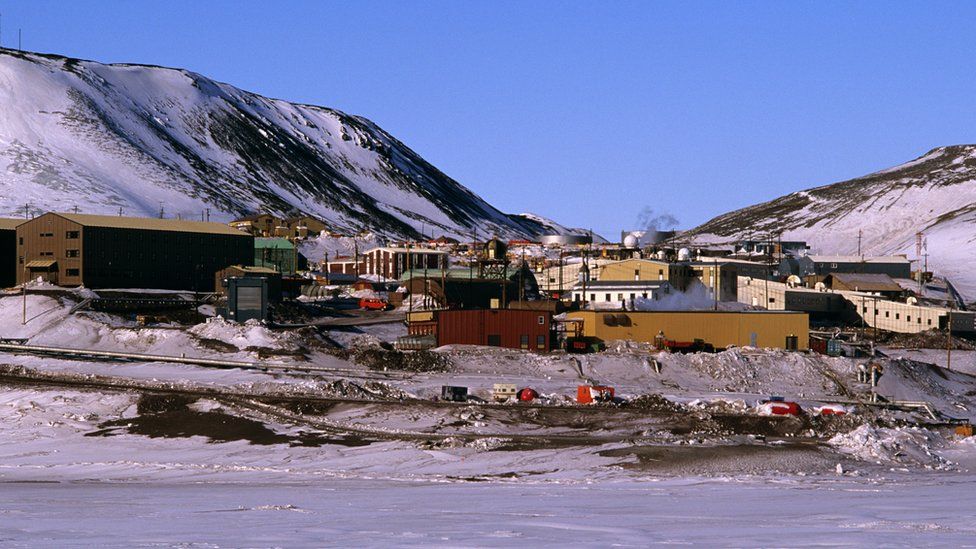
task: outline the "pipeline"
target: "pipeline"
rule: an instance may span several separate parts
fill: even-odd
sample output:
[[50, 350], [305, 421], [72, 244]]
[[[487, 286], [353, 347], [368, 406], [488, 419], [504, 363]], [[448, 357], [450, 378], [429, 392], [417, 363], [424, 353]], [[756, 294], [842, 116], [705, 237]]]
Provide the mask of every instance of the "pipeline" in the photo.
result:
[[[25, 354], [77, 360], [103, 360], [133, 362], [157, 362], [204, 366], [228, 369], [256, 370], [265, 372], [274, 371], [289, 371], [348, 376], [361, 376], [368, 373], [339, 368], [330, 368], [310, 366], [300, 366], [277, 363], [250, 362], [177, 356], [78, 349], [4, 343], [0, 343], [0, 351], [15, 354]], [[376, 379], [388, 379], [394, 375], [381, 372], [369, 372], [370, 377]]]

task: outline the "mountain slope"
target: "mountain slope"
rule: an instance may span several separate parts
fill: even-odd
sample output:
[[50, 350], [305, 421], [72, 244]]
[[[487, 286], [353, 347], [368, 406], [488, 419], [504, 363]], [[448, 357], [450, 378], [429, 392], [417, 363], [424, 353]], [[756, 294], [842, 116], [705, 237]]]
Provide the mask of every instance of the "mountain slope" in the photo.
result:
[[302, 212], [324, 219], [342, 231], [369, 230], [389, 236], [418, 236], [418, 232], [459, 235], [472, 233], [523, 236], [536, 232], [536, 225], [501, 213], [367, 119], [328, 108], [294, 104], [249, 93], [189, 71], [141, 65], [109, 65], [55, 56], [0, 49], [0, 215], [23, 215], [27, 203], [36, 211], [78, 209], [82, 212], [156, 216], [162, 207], [165, 216], [199, 218], [209, 208], [211, 220], [224, 220], [264, 210], [283, 215]]
[[949, 277], [968, 300], [976, 299], [976, 272], [968, 266], [976, 262], [976, 145], [960, 145], [937, 148], [910, 162], [858, 178], [794, 193], [717, 217], [687, 232], [686, 236], [698, 242], [726, 243], [745, 238], [765, 238], [771, 233], [781, 233], [784, 240], [806, 240], [814, 253], [853, 254], [857, 252], [859, 230], [861, 234], [861, 251], [866, 254], [905, 254], [916, 260], [916, 232], [923, 232], [927, 243], [928, 265]]

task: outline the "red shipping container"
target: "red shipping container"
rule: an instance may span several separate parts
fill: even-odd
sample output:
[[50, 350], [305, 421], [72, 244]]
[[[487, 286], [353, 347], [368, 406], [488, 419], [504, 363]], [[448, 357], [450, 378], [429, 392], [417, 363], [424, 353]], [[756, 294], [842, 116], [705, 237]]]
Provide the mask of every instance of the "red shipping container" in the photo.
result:
[[613, 387], [605, 386], [590, 386], [583, 385], [578, 386], [577, 397], [577, 402], [581, 404], [590, 404], [594, 402], [604, 402], [613, 400], [615, 392]]

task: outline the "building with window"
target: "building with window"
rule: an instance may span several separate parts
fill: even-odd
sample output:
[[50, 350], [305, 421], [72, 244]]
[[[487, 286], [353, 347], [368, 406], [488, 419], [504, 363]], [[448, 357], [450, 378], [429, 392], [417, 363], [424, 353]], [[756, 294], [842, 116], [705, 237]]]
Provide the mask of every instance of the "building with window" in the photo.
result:
[[256, 214], [231, 221], [229, 225], [234, 228], [258, 237], [288, 236], [289, 232], [289, 227], [282, 218], [269, 214]]
[[690, 342], [701, 340], [719, 350], [730, 346], [744, 346], [804, 350], [809, 347], [809, 321], [807, 313], [787, 311], [645, 311], [620, 313], [587, 310], [567, 313], [569, 319], [577, 319], [583, 322], [582, 332], [584, 336], [597, 338], [602, 341], [621, 340], [650, 343], [661, 333], [666, 340], [680, 342]]
[[509, 309], [482, 309], [478, 310], [445, 310], [427, 311], [413, 315], [408, 324], [408, 334], [413, 335], [435, 335], [438, 346], [453, 344], [476, 345], [500, 347], [538, 352], [549, 352], [552, 347], [552, 313], [547, 311]]
[[309, 216], [299, 216], [286, 219], [283, 224], [288, 227], [288, 238], [299, 238], [314, 237], [319, 235], [327, 229], [326, 224], [316, 218]]
[[572, 290], [572, 298], [574, 302], [581, 303], [585, 301], [588, 306], [594, 306], [602, 308], [610, 308], [633, 309], [637, 299], [659, 300], [663, 296], [671, 292], [670, 284], [664, 280], [626, 281], [604, 280], [577, 283]]
[[712, 261], [693, 261], [671, 262], [653, 259], [629, 259], [602, 266], [599, 275], [599, 281], [630, 281], [634, 282], [655, 281], [667, 281], [670, 288], [679, 291], [686, 291], [693, 280], [697, 279], [711, 292], [718, 291], [718, 301], [737, 301], [737, 269], [734, 263], [720, 260]]
[[308, 261], [298, 250], [296, 244], [285, 238], [269, 238], [259, 237], [254, 239], [254, 266], [267, 268], [278, 272], [285, 276], [293, 276], [299, 271], [308, 270]]
[[254, 240], [252, 236], [221, 223], [60, 213], [48, 213], [21, 223], [17, 228], [17, 282], [39, 278], [64, 286], [85, 286], [91, 288], [143, 288], [200, 291], [214, 291], [214, 273], [230, 265], [252, 265], [254, 257]]
[[813, 275], [825, 276], [834, 273], [886, 274], [892, 278], [899, 278], [906, 279], [911, 278], [911, 262], [904, 256], [878, 256], [874, 257], [810, 255], [796, 258], [792, 260], [781, 263], [780, 270], [781, 277], [793, 274], [802, 277]]
[[380, 247], [364, 252], [362, 256], [361, 263], [365, 270], [357, 274], [378, 275], [388, 279], [399, 279], [406, 270], [443, 270], [449, 268], [449, 255], [446, 251], [421, 248], [408, 248]]

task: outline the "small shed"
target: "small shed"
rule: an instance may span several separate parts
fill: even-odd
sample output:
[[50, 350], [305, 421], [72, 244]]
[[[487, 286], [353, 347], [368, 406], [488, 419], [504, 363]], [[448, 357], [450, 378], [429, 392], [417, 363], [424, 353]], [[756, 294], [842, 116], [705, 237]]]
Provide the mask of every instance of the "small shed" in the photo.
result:
[[234, 265], [217, 272], [215, 276], [215, 283], [216, 293], [220, 295], [227, 295], [228, 280], [232, 278], [262, 278], [268, 280], [267, 288], [268, 294], [268, 298], [271, 302], [276, 303], [282, 301], [282, 282], [281, 273], [274, 270], [262, 267], [255, 267], [238, 265]]

